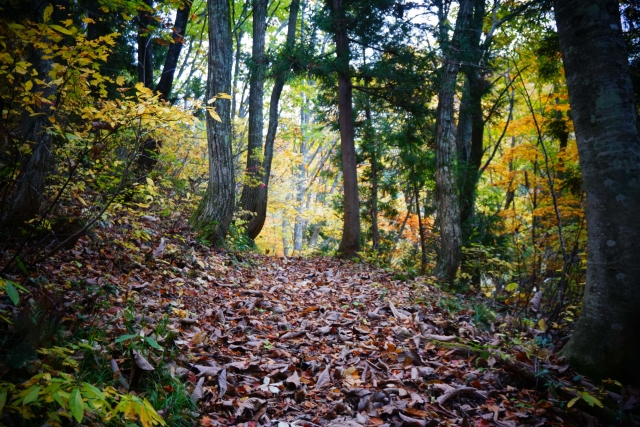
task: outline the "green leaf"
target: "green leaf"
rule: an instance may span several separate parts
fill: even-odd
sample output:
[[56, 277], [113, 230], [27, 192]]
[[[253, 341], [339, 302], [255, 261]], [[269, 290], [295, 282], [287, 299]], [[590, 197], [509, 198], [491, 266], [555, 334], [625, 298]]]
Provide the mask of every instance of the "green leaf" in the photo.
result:
[[150, 337], [146, 337], [146, 341], [154, 348], [160, 350], [164, 349], [157, 343], [157, 342], [154, 338]]
[[34, 402], [38, 399], [38, 395], [41, 387], [33, 385], [27, 391], [23, 400], [22, 404], [25, 405]]
[[7, 398], [7, 394], [8, 394], [7, 390], [4, 390], [0, 391], [0, 416], [2, 416], [3, 409], [6, 403]]
[[65, 403], [60, 394], [61, 393], [57, 391], [53, 393], [51, 395], [56, 402], [64, 409], [66, 409], [66, 407]]
[[567, 405], [568, 408], [570, 408], [580, 399], [579, 395], [578, 397], [573, 398]]
[[69, 404], [72, 414], [79, 424], [83, 418], [84, 412], [84, 405], [80, 391], [77, 387], [74, 388], [69, 397]]
[[592, 406], [593, 408], [594, 404], [600, 407], [603, 407], [603, 404], [594, 396], [593, 396], [587, 392], [578, 391], [577, 393], [591, 406]]
[[91, 393], [96, 397], [103, 400], [107, 398], [106, 397], [103, 391], [96, 387], [91, 384], [85, 382], [84, 384], [83, 382], [83, 389]]
[[5, 290], [7, 294], [16, 307], [19, 303], [19, 295], [18, 291], [14, 285], [10, 282], [6, 280], [6, 286]]
[[126, 334], [128, 335], [124, 335], [115, 340], [115, 343], [119, 343], [136, 337], [138, 335]]

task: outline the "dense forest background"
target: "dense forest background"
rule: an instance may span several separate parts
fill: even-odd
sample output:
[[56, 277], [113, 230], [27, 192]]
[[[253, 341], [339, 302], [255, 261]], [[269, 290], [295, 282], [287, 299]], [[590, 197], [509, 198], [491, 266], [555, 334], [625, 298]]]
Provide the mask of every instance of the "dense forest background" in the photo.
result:
[[[136, 268], [161, 261], [175, 269], [201, 264], [194, 248], [212, 248], [237, 260], [252, 253], [289, 257], [333, 256], [393, 272], [395, 281], [415, 280], [475, 301], [472, 309], [516, 318], [521, 331], [534, 331], [538, 340], [555, 340], [575, 368], [597, 378], [638, 384], [638, 326], [633, 317], [640, 299], [638, 195], [640, 159], [635, 98], [640, 88], [638, 53], [638, 6], [634, 0], [593, 2], [526, 0], [325, 1], [289, 0], [54, 0], [6, 1], [0, 5], [0, 285], [0, 320], [7, 331], [3, 346], [7, 360], [20, 345], [19, 316], [57, 312], [62, 288], [45, 279], [64, 254], [74, 254], [79, 269], [83, 258], [111, 247], [107, 270], [120, 267], [130, 279]], [[91, 397], [101, 405], [110, 397], [89, 385], [58, 397], [78, 421], [76, 398]], [[160, 423], [159, 415], [143, 401], [123, 396], [144, 425]], [[29, 384], [15, 407], [36, 401], [40, 388], [30, 399]], [[0, 415], [11, 389], [0, 385]], [[20, 363], [1, 364], [0, 378]], [[34, 338], [32, 351], [51, 346]], [[140, 342], [153, 348], [159, 344], [153, 339]]]

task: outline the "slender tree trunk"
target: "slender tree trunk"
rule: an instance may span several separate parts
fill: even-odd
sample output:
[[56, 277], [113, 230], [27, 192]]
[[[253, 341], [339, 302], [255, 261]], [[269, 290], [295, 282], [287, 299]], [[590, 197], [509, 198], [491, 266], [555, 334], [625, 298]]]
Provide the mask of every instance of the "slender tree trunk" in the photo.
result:
[[176, 16], [172, 34], [173, 43], [169, 46], [161, 77], [156, 89], [160, 94], [160, 98], [164, 100], [168, 100], [173, 84], [175, 73], [182, 48], [185, 43], [185, 34], [190, 15], [191, 8], [192, 4], [190, 0], [183, 0], [182, 4], [176, 12]]
[[[266, 219], [270, 174], [273, 157], [274, 144], [278, 126], [279, 106], [280, 97], [291, 65], [287, 62], [286, 64], [278, 64], [279, 69], [277, 73], [276, 80], [271, 94], [269, 112], [269, 121], [265, 143], [262, 183], [258, 190], [258, 195], [256, 203], [255, 213], [252, 217], [247, 228], [247, 234], [253, 239], [257, 238], [263, 227]], [[292, 55], [295, 44], [296, 24], [300, 4], [300, 0], [292, 0], [289, 10], [289, 18], [285, 51], [288, 55]]]
[[574, 0], [555, 0], [556, 21], [567, 81], [584, 185], [587, 194], [586, 213], [588, 236], [587, 280], [581, 314], [572, 337], [563, 351], [573, 365], [584, 372], [600, 378], [610, 377], [629, 384], [640, 385], [640, 323], [637, 318], [640, 300], [640, 223], [637, 216], [640, 209], [640, 144], [636, 120], [636, 112], [633, 87], [629, 75], [627, 54], [621, 28], [618, 2], [614, 0], [596, 0], [589, 2]]
[[421, 254], [421, 263], [420, 274], [423, 275], [426, 273], [427, 257], [426, 239], [424, 227], [423, 226], [422, 217], [419, 200], [419, 193], [418, 186], [415, 179], [415, 172], [414, 167], [412, 167], [413, 183], [414, 198], [416, 203], [416, 211], [418, 218], [419, 234], [420, 238]]
[[[316, 247], [318, 238], [322, 228], [327, 224], [324, 220], [320, 222], [312, 225], [312, 230], [310, 238], [307, 246], [311, 249]], [[323, 193], [317, 196], [317, 200], [321, 200], [321, 198], [324, 200], [335, 192], [338, 187], [338, 184], [341, 180], [341, 172], [339, 172], [333, 183], [329, 192]]]
[[304, 229], [304, 220], [303, 215], [305, 208], [303, 201], [306, 191], [308, 183], [307, 169], [310, 165], [310, 151], [309, 142], [307, 138], [307, 133], [309, 121], [309, 100], [303, 92], [303, 104], [300, 111], [301, 139], [300, 146], [301, 161], [294, 176], [296, 181], [296, 195], [295, 202], [296, 216], [294, 226], [294, 233], [293, 237], [294, 247], [294, 251], [302, 252], [302, 236]]
[[[207, 189], [197, 209], [190, 220], [194, 228], [218, 246], [223, 243], [232, 219], [235, 200], [235, 180], [231, 146], [231, 130], [230, 101], [226, 99], [218, 99], [214, 104], [221, 121], [214, 120], [209, 113], [206, 117], [209, 161], [209, 180]], [[207, 4], [209, 20], [209, 45], [207, 91], [207, 100], [220, 93], [230, 94], [231, 84], [232, 45], [229, 2], [225, 0], [208, 0]]]
[[379, 246], [378, 206], [378, 163], [376, 146], [373, 133], [373, 127], [369, 97], [367, 95], [365, 108], [366, 128], [366, 143], [369, 153], [371, 177], [371, 208], [370, 212], [371, 218], [372, 246], [373, 251], [377, 251]]
[[344, 183], [344, 211], [342, 239], [338, 251], [343, 258], [349, 259], [356, 255], [360, 248], [360, 226], [358, 188], [354, 139], [354, 127], [352, 109], [352, 87], [349, 74], [349, 68], [350, 52], [348, 35], [345, 23], [346, 19], [343, 7], [343, 0], [329, 0], [332, 12], [333, 24], [335, 32], [336, 54], [336, 62], [338, 73], [339, 121], [341, 143], [342, 167]]
[[149, 8], [138, 10], [138, 18], [137, 55], [138, 63], [137, 67], [138, 73], [138, 81], [144, 84], [144, 87], [153, 88], [153, 62], [151, 44], [151, 30], [150, 26], [152, 22], [153, 0], [144, 0], [144, 4]]
[[245, 173], [245, 179], [240, 202], [242, 209], [250, 213], [249, 218], [255, 214], [259, 190], [263, 175], [262, 166], [262, 160], [259, 154], [262, 148], [263, 134], [263, 104], [265, 69], [265, 45], [267, 0], [253, 0], [253, 38], [252, 57], [253, 61], [250, 81], [249, 104], [248, 142], [247, 165]]
[[97, 39], [98, 36], [97, 31], [97, 23], [99, 19], [99, 7], [98, 0], [87, 0], [87, 17], [93, 20], [95, 22], [87, 24], [87, 40], [90, 41]]
[[456, 56], [471, 16], [472, 0], [461, 0], [455, 29], [451, 45], [445, 51], [437, 111], [435, 144], [436, 148], [436, 185], [438, 212], [437, 218], [440, 231], [440, 244], [435, 275], [449, 283], [453, 283], [460, 263], [461, 255], [461, 233], [460, 210], [458, 191], [456, 179], [456, 145], [452, 136], [455, 84], [460, 67], [460, 63]]
[[234, 64], [232, 90], [232, 106], [231, 115], [232, 119], [236, 118], [238, 109], [237, 106], [237, 99], [236, 97], [238, 89], [238, 84], [240, 72], [242, 41], [244, 34], [244, 30], [242, 29], [242, 25], [246, 18], [249, 12], [249, 5], [252, 0], [245, 0], [242, 11], [237, 20], [235, 20], [235, 16], [233, 16], [235, 22], [233, 22], [233, 37], [235, 41]]

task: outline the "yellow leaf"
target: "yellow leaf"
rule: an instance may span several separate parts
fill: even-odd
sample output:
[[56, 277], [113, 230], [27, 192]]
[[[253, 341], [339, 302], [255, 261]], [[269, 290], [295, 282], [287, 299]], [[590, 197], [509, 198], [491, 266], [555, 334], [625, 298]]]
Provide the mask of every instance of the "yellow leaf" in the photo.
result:
[[219, 115], [212, 110], [210, 108], [209, 112], [212, 118], [217, 121], [219, 122], [223, 122], [222, 121]]
[[226, 99], [230, 100], [232, 99], [231, 95], [224, 93], [218, 93], [217, 97], [221, 99]]
[[33, 87], [33, 81], [30, 80], [25, 83], [25, 90], [30, 92]]
[[118, 76], [116, 79], [116, 83], [119, 87], [120, 86], [124, 85], [125, 81], [125, 77], [123, 76]]
[[52, 14], [53, 10], [53, 6], [50, 4], [45, 8], [44, 12], [43, 17], [44, 22], [47, 23], [49, 20]]
[[580, 398], [581, 397], [576, 397], [572, 399], [567, 405], [568, 408], [571, 408]]
[[61, 26], [51, 24], [53, 25], [50, 25], [51, 28], [63, 34], [69, 35], [73, 35], [73, 32]]
[[214, 97], [210, 99], [207, 102], [207, 104], [211, 104], [215, 102], [216, 98], [217, 97]]

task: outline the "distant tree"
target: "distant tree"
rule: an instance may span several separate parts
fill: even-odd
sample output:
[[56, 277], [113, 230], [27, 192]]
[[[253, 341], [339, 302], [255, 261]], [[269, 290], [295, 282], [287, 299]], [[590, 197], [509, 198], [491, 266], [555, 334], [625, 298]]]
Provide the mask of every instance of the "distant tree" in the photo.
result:
[[587, 195], [586, 212], [588, 235], [587, 279], [581, 315], [571, 339], [563, 351], [575, 367], [600, 378], [612, 377], [626, 383], [640, 385], [640, 323], [637, 316], [640, 303], [640, 223], [640, 143], [637, 125], [634, 94], [621, 26], [619, 4], [617, 0], [597, 0], [586, 2], [579, 0], [555, 0], [555, 15], [567, 81], [585, 191]]

